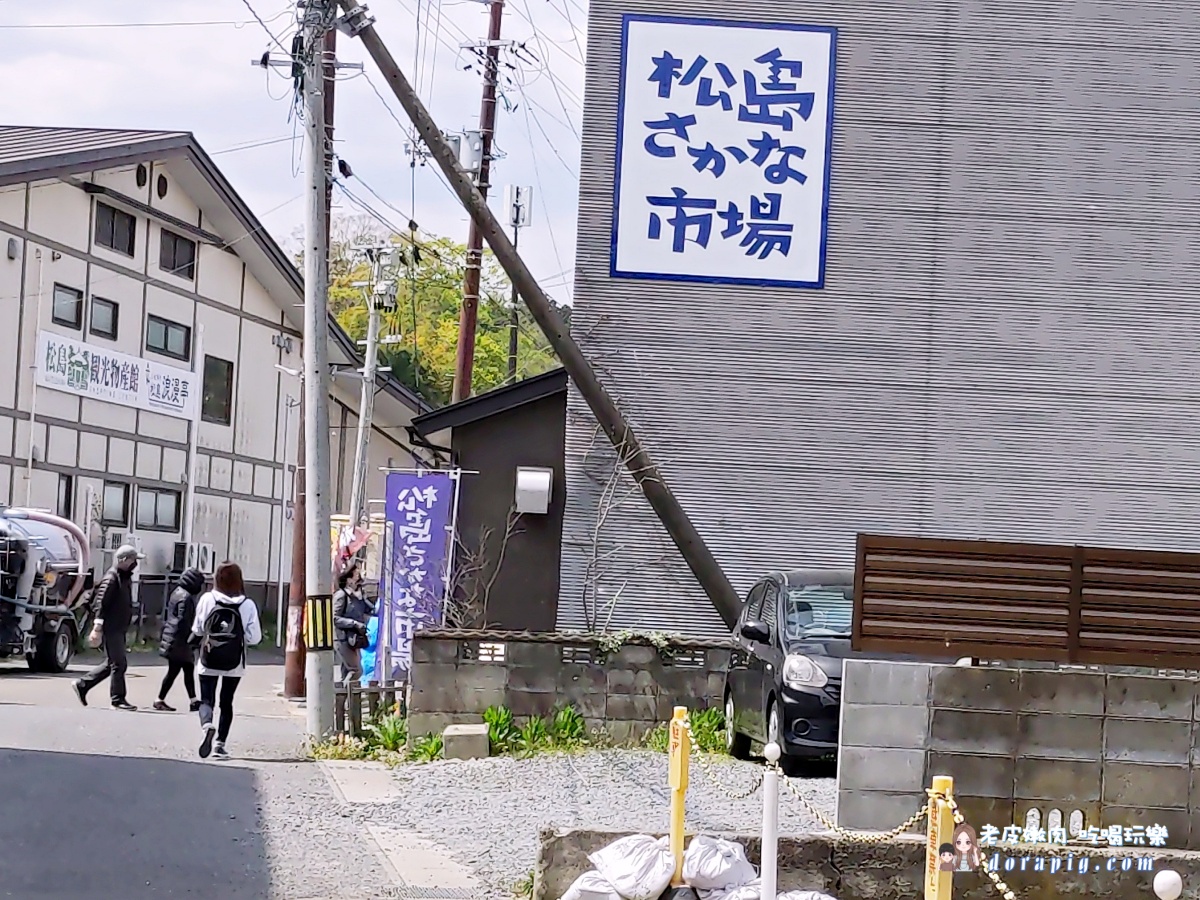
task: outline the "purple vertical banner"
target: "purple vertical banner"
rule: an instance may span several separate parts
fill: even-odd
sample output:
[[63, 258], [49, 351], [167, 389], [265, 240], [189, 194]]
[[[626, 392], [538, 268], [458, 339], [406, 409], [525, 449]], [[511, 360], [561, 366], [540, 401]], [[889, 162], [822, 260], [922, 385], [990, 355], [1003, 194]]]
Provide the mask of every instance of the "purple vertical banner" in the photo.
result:
[[386, 520], [392, 527], [388, 599], [389, 605], [392, 679], [406, 681], [412, 664], [412, 635], [417, 629], [441, 625], [451, 536], [448, 531], [453, 509], [455, 485], [451, 473], [433, 470], [420, 472], [393, 472], [386, 475]]

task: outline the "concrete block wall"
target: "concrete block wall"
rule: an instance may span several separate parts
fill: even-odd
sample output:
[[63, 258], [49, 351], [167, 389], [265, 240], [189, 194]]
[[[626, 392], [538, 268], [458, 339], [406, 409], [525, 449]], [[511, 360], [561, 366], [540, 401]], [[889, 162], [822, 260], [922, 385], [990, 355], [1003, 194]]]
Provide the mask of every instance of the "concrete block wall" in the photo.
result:
[[606, 657], [594, 643], [491, 642], [415, 635], [408, 707], [410, 735], [438, 734], [449, 724], [478, 723], [489, 706], [507, 706], [519, 722], [530, 716], [551, 716], [557, 708], [571, 705], [584, 717], [590, 729], [603, 729], [615, 742], [637, 741], [653, 728], [670, 719], [675, 705], [696, 709], [721, 705], [729, 656], [728, 649], [673, 647], [666, 660], [653, 646], [624, 645]]
[[1086, 827], [1165, 825], [1170, 848], [1200, 849], [1200, 725], [1197, 721], [1196, 678], [1003, 668], [969, 668], [873, 661], [847, 661], [843, 685], [838, 820], [843, 827], [886, 830], [901, 823], [923, 802], [924, 790], [935, 773], [951, 775], [963, 813], [974, 826], [1024, 824], [1033, 809], [1044, 829], [1052, 810], [1058, 810], [1067, 828], [1073, 811], [1081, 812]]

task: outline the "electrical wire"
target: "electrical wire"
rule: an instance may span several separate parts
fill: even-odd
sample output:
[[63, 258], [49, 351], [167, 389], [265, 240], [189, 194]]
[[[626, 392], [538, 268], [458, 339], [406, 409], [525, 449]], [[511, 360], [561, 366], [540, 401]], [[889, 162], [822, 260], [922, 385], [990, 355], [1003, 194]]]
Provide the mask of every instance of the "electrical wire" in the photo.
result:
[[[283, 45], [279, 37], [274, 34], [270, 29], [267, 24], [250, 3], [250, 0], [242, 0], [243, 4], [262, 28], [276, 45], [286, 54], [292, 56], [292, 50]], [[290, 7], [271, 19], [270, 21], [274, 21], [290, 10]]]
[[230, 26], [240, 28], [258, 23], [263, 25], [263, 20], [257, 19], [244, 21], [228, 20], [145, 22], [95, 23], [38, 23], [0, 24], [0, 30], [51, 30], [137, 28], [207, 27], [222, 26]]

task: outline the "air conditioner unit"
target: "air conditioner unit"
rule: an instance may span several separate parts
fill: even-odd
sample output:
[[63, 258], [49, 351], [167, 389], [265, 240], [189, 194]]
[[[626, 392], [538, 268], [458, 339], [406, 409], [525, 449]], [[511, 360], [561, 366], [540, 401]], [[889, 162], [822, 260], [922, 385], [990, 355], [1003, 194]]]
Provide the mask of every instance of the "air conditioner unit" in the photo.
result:
[[195, 568], [199, 569], [199, 544], [195, 543], [188, 543], [184, 545], [186, 549], [185, 564], [185, 568]]
[[104, 549], [113, 553], [129, 541], [126, 531], [109, 531], [105, 539]]
[[213, 575], [215, 570], [215, 559], [213, 545], [205, 542], [195, 545], [198, 549], [197, 557], [198, 561], [196, 567], [205, 575]]

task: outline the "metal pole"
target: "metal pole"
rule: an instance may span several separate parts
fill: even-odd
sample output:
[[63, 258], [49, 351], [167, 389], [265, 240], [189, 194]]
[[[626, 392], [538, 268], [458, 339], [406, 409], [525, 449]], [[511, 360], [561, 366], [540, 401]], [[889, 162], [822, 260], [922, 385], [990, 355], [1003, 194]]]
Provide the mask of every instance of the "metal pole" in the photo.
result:
[[367, 298], [369, 318], [362, 376], [360, 406], [357, 427], [356, 456], [354, 465], [349, 519], [348, 523], [352, 534], [364, 515], [369, 441], [376, 387], [378, 345], [381, 311], [374, 289], [381, 279], [381, 255], [372, 253], [373, 272]]
[[309, 0], [303, 8], [304, 56], [303, 92], [305, 109], [307, 190], [306, 194], [304, 339], [303, 343], [305, 412], [306, 528], [307, 539], [305, 572], [307, 633], [316, 636], [314, 646], [309, 646], [306, 659], [307, 732], [311, 738], [322, 738], [333, 730], [334, 679], [333, 643], [325, 638], [331, 625], [330, 480], [328, 399], [330, 391], [327, 307], [328, 269], [327, 225], [325, 211], [326, 187], [326, 137], [324, 115], [322, 50], [325, 32], [332, 22], [327, 0]]
[[761, 896], [773, 898], [777, 897], [777, 875], [779, 776], [778, 762], [781, 756], [781, 748], [777, 743], [771, 742], [763, 750], [767, 762], [763, 778], [763, 790], [764, 806], [760, 861]]
[[[463, 293], [453, 389], [452, 402], [456, 403], [471, 396], [478, 306], [481, 278], [483, 233], [473, 218], [469, 231]], [[489, 189], [490, 166], [495, 128], [497, 104], [496, 98], [498, 75], [501, 26], [504, 0], [490, 0], [491, 5], [482, 101], [480, 114], [481, 158], [477, 189], [485, 199]]]
[[196, 408], [191, 425], [189, 439], [189, 464], [186, 494], [186, 518], [184, 524], [185, 531], [182, 537], [183, 543], [191, 544], [194, 534], [196, 493], [195, 495], [195, 485], [198, 463], [198, 438], [202, 419], [204, 362], [204, 327], [201, 323], [197, 329], [195, 352], [195, 370], [199, 375], [201, 396], [195, 398]]
[[[509, 341], [507, 379], [510, 384], [516, 382], [519, 324], [519, 297], [515, 282], [512, 286], [509, 334]], [[515, 221], [513, 227], [513, 244], [514, 252], [517, 251], [520, 227]]]
[[[32, 479], [38, 389], [37, 373], [40, 362], [36, 356], [32, 367], [34, 376], [31, 383], [31, 394], [29, 420], [29, 431], [27, 445], [27, 454], [25, 470], [25, 506], [29, 507], [31, 503]], [[43, 305], [44, 287], [43, 275], [44, 271], [43, 251], [39, 248], [35, 251], [38, 262], [38, 285], [35, 318], [35, 336], [42, 326], [41, 318]]]
[[[288, 498], [286, 476], [281, 489], [279, 534], [277, 544], [277, 575], [278, 587], [276, 626], [276, 648], [282, 647], [287, 626], [286, 619], [286, 602], [283, 553], [285, 543], [284, 539]], [[287, 470], [288, 443], [290, 428], [290, 417], [293, 404], [292, 398], [289, 396], [285, 398], [285, 411], [282, 453], [285, 477]]]
[[361, 39], [446, 178], [523, 298], [532, 316], [566, 370], [569, 377], [614, 446], [620, 462], [625, 465], [724, 623], [732, 629], [740, 618], [741, 599], [653, 461], [607, 391], [550, 300], [518, 254], [482, 195], [462, 168], [454, 152], [373, 27], [373, 21], [356, 0], [338, 0], [347, 15], [347, 25], [351, 33]]
[[[446, 557], [443, 585], [443, 596], [441, 604], [439, 627], [445, 627], [445, 613], [447, 601], [449, 600], [450, 586], [456, 554], [457, 536], [457, 523], [460, 497], [461, 493], [461, 477], [463, 473], [460, 469], [452, 469], [450, 475], [454, 489], [454, 495], [452, 506], [451, 521], [447, 527], [449, 544]], [[486, 627], [486, 622], [467, 624], [463, 627], [471, 627], [476, 624], [480, 627]]]

